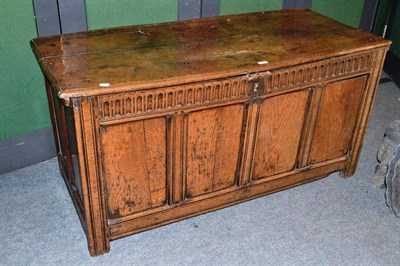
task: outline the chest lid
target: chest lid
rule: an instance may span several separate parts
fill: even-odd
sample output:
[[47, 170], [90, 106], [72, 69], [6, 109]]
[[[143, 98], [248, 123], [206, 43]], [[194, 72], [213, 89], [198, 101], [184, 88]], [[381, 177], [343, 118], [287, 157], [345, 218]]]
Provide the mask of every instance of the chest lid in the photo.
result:
[[166, 86], [246, 74], [288, 66], [373, 48], [388, 46], [390, 42], [379, 37], [345, 25], [311, 11], [302, 9], [289, 10], [222, 16], [204, 19], [155, 24], [121, 27], [38, 38], [31, 41], [31, 45], [43, 71], [61, 98], [88, 96]]

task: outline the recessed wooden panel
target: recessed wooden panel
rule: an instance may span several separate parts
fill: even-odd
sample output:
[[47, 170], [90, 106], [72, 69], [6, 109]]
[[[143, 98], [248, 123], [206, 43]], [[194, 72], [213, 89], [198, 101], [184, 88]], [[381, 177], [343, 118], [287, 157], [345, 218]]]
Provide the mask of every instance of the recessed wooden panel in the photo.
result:
[[301, 91], [270, 98], [265, 100], [260, 107], [260, 111], [259, 124], [256, 137], [256, 146], [254, 155], [253, 174], [252, 179], [257, 179], [289, 171], [294, 169], [303, 125], [308, 95], [309, 91]]
[[187, 161], [186, 188], [186, 197], [190, 198], [207, 193], [234, 186], [237, 166], [243, 115], [244, 106], [240, 104], [226, 107], [217, 108], [191, 113], [188, 118]]
[[143, 210], [163, 205], [166, 201], [166, 118], [157, 118], [153, 119], [115, 125], [106, 127], [102, 132], [101, 137], [102, 144], [103, 172], [106, 183], [106, 196], [109, 218], [116, 218], [125, 216]]
[[310, 155], [311, 163], [316, 163], [340, 157], [347, 154], [354, 129], [362, 95], [364, 85], [366, 77], [364, 76], [336, 82], [328, 84], [325, 88], [320, 108], [313, 144]]

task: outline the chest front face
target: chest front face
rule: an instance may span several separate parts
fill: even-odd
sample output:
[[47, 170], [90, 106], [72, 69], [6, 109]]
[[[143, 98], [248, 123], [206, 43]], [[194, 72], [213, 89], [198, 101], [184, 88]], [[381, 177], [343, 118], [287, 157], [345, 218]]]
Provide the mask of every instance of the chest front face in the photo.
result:
[[101, 175], [105, 185], [107, 212], [110, 221], [164, 211], [179, 205], [193, 203], [193, 209], [206, 199], [212, 199], [257, 184], [265, 183], [278, 178], [295, 175], [304, 171], [334, 165], [343, 168], [353, 148], [362, 118], [361, 110], [365, 105], [372, 67], [377, 57], [377, 51], [373, 50], [332, 59], [324, 59], [308, 64], [224, 79], [200, 82], [193, 84], [100, 96], [95, 98], [94, 104], [99, 122], [98, 134], [99, 161], [101, 165]]

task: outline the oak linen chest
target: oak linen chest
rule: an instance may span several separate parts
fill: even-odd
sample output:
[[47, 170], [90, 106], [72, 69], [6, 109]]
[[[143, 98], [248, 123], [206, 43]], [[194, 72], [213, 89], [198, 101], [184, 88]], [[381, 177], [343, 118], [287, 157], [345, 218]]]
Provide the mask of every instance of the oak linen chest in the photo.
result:
[[123, 27], [32, 39], [31, 45], [44, 74], [60, 168], [87, 236], [90, 255], [99, 255], [109, 251], [109, 241], [135, 233], [238, 203], [324, 177], [338, 170], [344, 176], [352, 176], [355, 170], [383, 63], [390, 41], [344, 25], [308, 10], [295, 9], [280, 11], [224, 16], [205, 19], [158, 24]]

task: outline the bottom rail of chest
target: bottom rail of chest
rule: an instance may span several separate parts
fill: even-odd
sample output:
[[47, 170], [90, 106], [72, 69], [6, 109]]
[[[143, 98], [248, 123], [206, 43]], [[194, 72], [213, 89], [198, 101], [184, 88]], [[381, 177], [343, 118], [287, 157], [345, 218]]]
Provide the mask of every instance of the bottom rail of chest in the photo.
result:
[[83, 203], [79, 201], [79, 197], [76, 193], [76, 188], [69, 182], [66, 170], [61, 171], [68, 187], [85, 231], [88, 237], [89, 250], [92, 256], [104, 254], [109, 251], [109, 241], [114, 240], [137, 233], [158, 227], [202, 214], [220, 209], [276, 192], [317, 180], [325, 177], [334, 172], [344, 170], [346, 166], [347, 157], [337, 159], [316, 165], [310, 168], [291, 171], [284, 174], [279, 174], [262, 180], [251, 182], [242, 187], [236, 186], [227, 190], [222, 190], [215, 192], [213, 196], [208, 194], [195, 198], [186, 200], [177, 204], [167, 202], [163, 205], [156, 208], [143, 211], [120, 218], [110, 219], [105, 219], [105, 223], [97, 232], [97, 236], [103, 235], [107, 237], [103, 246], [98, 244], [99, 240], [90, 238], [91, 230], [93, 230], [94, 221], [88, 222], [88, 219], [99, 213], [103, 213], [109, 216], [107, 207], [103, 206], [104, 210], [98, 209], [98, 206], [89, 205], [89, 208], [83, 208]]
[[283, 176], [278, 176], [268, 181], [257, 183], [244, 187], [238, 188], [230, 192], [225, 193], [195, 201], [188, 201], [176, 206], [156, 212], [152, 212], [120, 221], [110, 221], [109, 230], [111, 240], [113, 240], [150, 229], [192, 217], [205, 213], [227, 207], [259, 197], [280, 191], [323, 178], [333, 172], [341, 170], [345, 167], [345, 161], [341, 161], [319, 167], [302, 172], [293, 173]]

